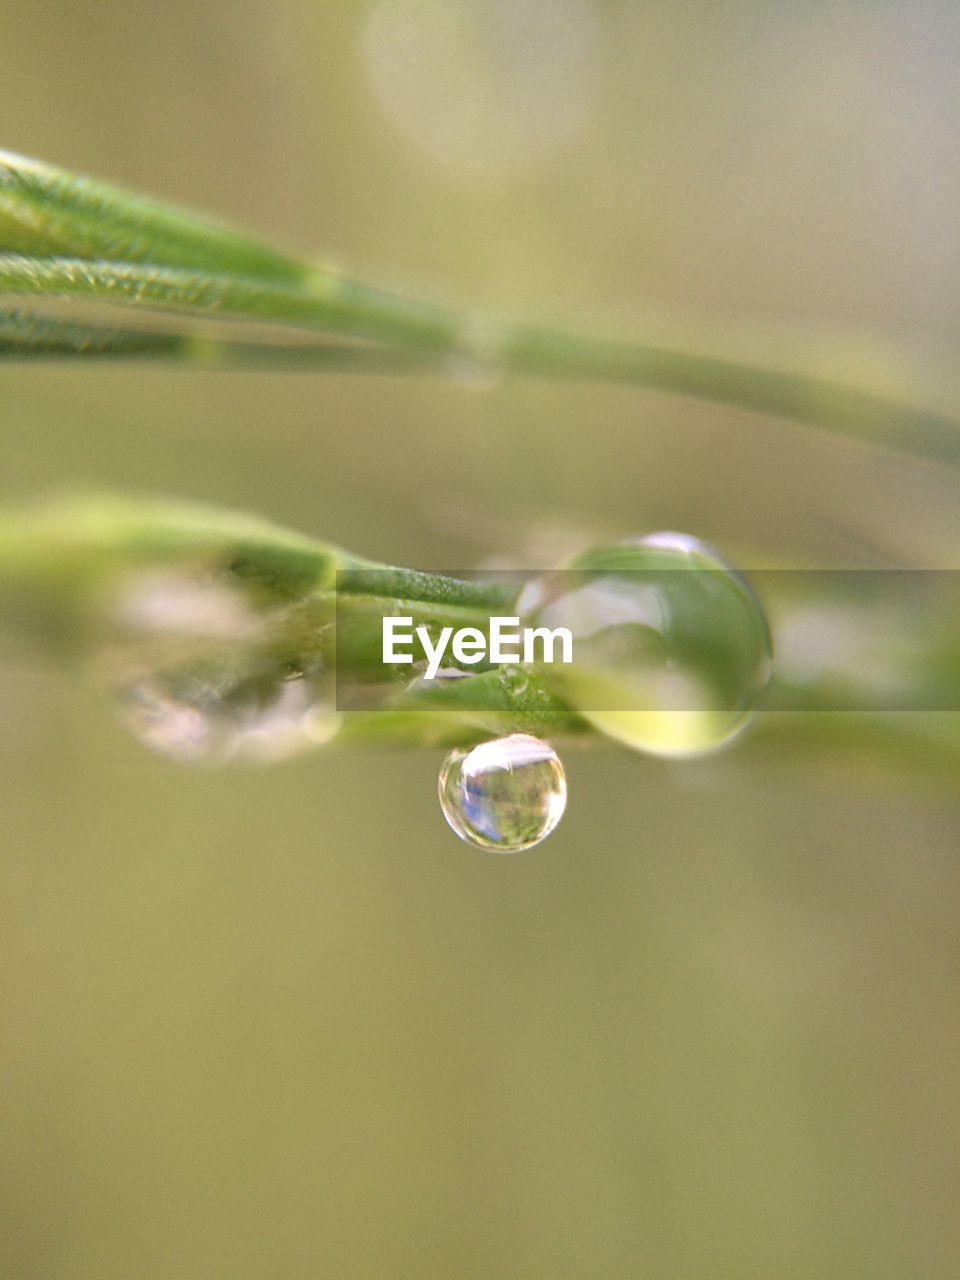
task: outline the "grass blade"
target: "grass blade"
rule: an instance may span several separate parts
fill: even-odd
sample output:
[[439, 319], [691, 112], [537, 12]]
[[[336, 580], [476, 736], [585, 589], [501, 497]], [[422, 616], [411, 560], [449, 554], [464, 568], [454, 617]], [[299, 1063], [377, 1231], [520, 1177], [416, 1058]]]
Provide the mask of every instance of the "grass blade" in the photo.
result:
[[[483, 322], [450, 308], [402, 297], [314, 267], [207, 220], [7, 153], [0, 153], [0, 293], [19, 299], [16, 311], [8, 311], [0, 339], [0, 355], [140, 356], [213, 366], [368, 372], [443, 372], [456, 356], [494, 367], [497, 373], [648, 387], [831, 429], [843, 435], [953, 465], [960, 465], [960, 424], [954, 416], [899, 402], [872, 391], [812, 376], [650, 344], [578, 335], [526, 324]], [[175, 315], [183, 320], [182, 340], [126, 336], [124, 320], [101, 327], [30, 328], [29, 313], [54, 298], [106, 304], [119, 316]], [[241, 321], [373, 345], [379, 353], [336, 353], [316, 343], [286, 344], [267, 334], [241, 342], [228, 332], [208, 333], [210, 321]]]
[[313, 269], [294, 258], [263, 245], [226, 226], [159, 202], [4, 151], [0, 151], [0, 245], [5, 251], [35, 255], [145, 263], [198, 269], [205, 272], [223, 271], [292, 283], [309, 279]]

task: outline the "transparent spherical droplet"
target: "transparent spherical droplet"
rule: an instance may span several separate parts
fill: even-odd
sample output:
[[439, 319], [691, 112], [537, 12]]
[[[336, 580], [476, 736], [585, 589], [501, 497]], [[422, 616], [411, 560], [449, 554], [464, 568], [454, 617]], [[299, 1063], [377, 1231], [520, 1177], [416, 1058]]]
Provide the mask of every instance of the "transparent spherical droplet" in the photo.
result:
[[454, 749], [448, 754], [440, 773], [438, 789], [444, 816], [455, 833], [468, 843], [482, 849], [500, 853], [514, 853], [530, 848], [545, 839], [559, 823], [566, 805], [566, 779], [562, 762], [549, 744], [528, 734], [516, 734], [483, 743], [469, 750]]
[[771, 677], [772, 647], [764, 610], [747, 581], [713, 547], [685, 534], [659, 533], [586, 552], [564, 568], [527, 583], [517, 604], [528, 625], [569, 628], [573, 638], [572, 664], [542, 664], [541, 674], [568, 703], [604, 733], [636, 749], [662, 756], [690, 756], [713, 750], [733, 737], [748, 721]]
[[291, 655], [283, 641], [285, 631], [282, 612], [254, 600], [222, 574], [200, 564], [143, 570], [115, 583], [103, 609], [106, 629], [93, 660], [94, 673], [113, 698], [119, 719], [144, 745], [182, 763], [219, 764], [237, 759], [265, 762], [283, 759], [333, 738], [341, 722], [333, 706], [333, 683], [318, 655]]

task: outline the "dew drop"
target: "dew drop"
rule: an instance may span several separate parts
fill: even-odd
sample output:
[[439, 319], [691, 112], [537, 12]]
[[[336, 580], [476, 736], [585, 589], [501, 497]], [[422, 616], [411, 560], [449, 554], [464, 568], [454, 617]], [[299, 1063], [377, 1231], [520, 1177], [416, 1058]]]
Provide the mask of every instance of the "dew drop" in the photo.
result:
[[529, 672], [523, 667], [510, 664], [500, 668], [500, 675], [501, 683], [508, 689], [514, 697], [518, 697], [527, 691], [530, 681]]
[[764, 609], [746, 580], [711, 546], [686, 534], [659, 533], [588, 551], [563, 569], [543, 575], [525, 585], [516, 608], [535, 626], [568, 627], [573, 637], [574, 663], [542, 665], [542, 677], [586, 719], [609, 736], [637, 750], [670, 757], [694, 756], [716, 749], [737, 734], [749, 720], [772, 674], [772, 647]]
[[339, 721], [314, 681], [302, 675], [285, 681], [232, 681], [221, 678], [227, 666], [204, 674], [192, 667], [145, 672], [115, 688], [119, 718], [144, 745], [182, 763], [219, 764], [238, 759], [264, 763], [283, 759], [332, 739], [339, 727]]
[[258, 603], [221, 573], [193, 565], [142, 571], [116, 583], [103, 609], [107, 627], [93, 663], [94, 673], [110, 694], [121, 722], [141, 743], [181, 763], [220, 764], [237, 759], [264, 762], [283, 759], [333, 738], [341, 722], [333, 704], [332, 682], [318, 653], [292, 656], [283, 640], [286, 630], [283, 611]]
[[537, 845], [555, 829], [565, 810], [567, 790], [565, 772], [559, 757], [548, 743], [527, 734], [515, 734], [479, 744], [470, 750], [454, 749], [447, 756], [440, 773], [438, 787], [441, 806], [448, 824], [461, 839], [481, 849], [504, 854], [519, 852]]

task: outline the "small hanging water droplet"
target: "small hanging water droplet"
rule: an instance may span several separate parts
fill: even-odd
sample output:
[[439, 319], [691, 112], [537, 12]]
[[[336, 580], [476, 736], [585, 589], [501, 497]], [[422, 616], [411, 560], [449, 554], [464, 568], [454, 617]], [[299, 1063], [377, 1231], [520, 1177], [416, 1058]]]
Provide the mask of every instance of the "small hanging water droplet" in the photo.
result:
[[529, 625], [568, 628], [572, 634], [574, 661], [568, 665], [542, 665], [542, 677], [582, 715], [604, 733], [640, 751], [663, 756], [691, 756], [710, 751], [732, 738], [748, 721], [771, 677], [771, 640], [763, 608], [746, 580], [714, 548], [686, 534], [659, 533], [586, 552], [561, 569], [527, 583], [516, 606]]
[[499, 853], [514, 853], [533, 847], [546, 838], [557, 826], [565, 810], [567, 789], [564, 767], [550, 744], [527, 734], [516, 734], [482, 743], [470, 750], [455, 749], [449, 753], [440, 772], [438, 788], [441, 806], [446, 820], [459, 837], [478, 848]]

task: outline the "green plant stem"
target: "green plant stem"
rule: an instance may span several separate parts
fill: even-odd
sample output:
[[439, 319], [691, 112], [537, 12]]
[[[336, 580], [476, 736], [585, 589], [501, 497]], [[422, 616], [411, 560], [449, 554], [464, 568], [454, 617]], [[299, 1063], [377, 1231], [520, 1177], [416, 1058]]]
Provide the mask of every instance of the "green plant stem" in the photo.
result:
[[[495, 379], [507, 374], [651, 388], [818, 426], [860, 440], [910, 452], [952, 465], [960, 464], [960, 424], [951, 418], [832, 381], [657, 347], [574, 335], [539, 327], [505, 324], [496, 330], [488, 326], [480, 349], [471, 346], [471, 318], [335, 279], [309, 289], [222, 277], [194, 278], [190, 273], [120, 264], [0, 257], [0, 293], [108, 301], [122, 308], [175, 313], [192, 321], [197, 333], [171, 334], [65, 325], [61, 334], [48, 320], [46, 342], [28, 327], [19, 346], [0, 328], [0, 354], [160, 359], [212, 367], [386, 374], [445, 374], [455, 359], [472, 363]], [[223, 332], [203, 332], [203, 321], [230, 319], [285, 324], [335, 339], [361, 339], [378, 345], [368, 347], [238, 341]]]
[[[385, 566], [249, 516], [164, 500], [95, 494], [54, 500], [35, 508], [0, 512], [0, 613], [6, 633], [22, 633], [34, 646], [45, 645], [68, 663], [100, 633], [104, 585], [153, 568], [205, 569], [245, 593], [263, 615], [279, 662], [331, 656], [330, 641], [335, 640], [337, 671], [370, 684], [386, 679], [379, 659], [381, 618], [387, 613], [411, 615], [415, 624], [487, 627], [491, 614], [512, 613], [518, 582], [460, 580], [408, 568]], [[794, 709], [760, 714], [749, 736], [776, 749], [797, 749], [825, 759], [838, 751], [945, 775], [960, 765], [960, 712], [871, 711], [890, 702], [886, 674], [880, 669], [874, 689], [866, 669], [851, 683], [842, 660], [832, 667], [827, 654], [820, 676], [808, 682], [782, 683], [771, 702]], [[511, 730], [594, 741], [599, 737], [533, 673], [493, 667], [464, 678], [411, 687], [386, 684], [372, 711], [347, 712], [344, 740], [441, 745]], [[929, 637], [931, 661], [918, 660], [917, 668], [938, 685], [919, 689], [929, 705], [960, 705], [960, 654], [948, 611], [943, 611], [940, 632]], [[767, 599], [775, 638], [784, 607], [796, 607], [795, 597]], [[838, 681], [846, 682], [845, 713], [822, 710], [836, 704]], [[891, 633], [883, 638], [895, 658], [905, 638]], [[856, 605], [838, 595], [834, 603], [853, 610]], [[868, 614], [860, 630], [872, 635]]]
[[[646, 387], [828, 428], [838, 433], [955, 465], [960, 463], [960, 426], [954, 416], [896, 402], [872, 391], [803, 374], [776, 371], [745, 360], [720, 359], [669, 345], [574, 334], [549, 327], [496, 321], [372, 287], [277, 250], [208, 219], [0, 151], [0, 293], [18, 302], [0, 316], [0, 356], [158, 360], [204, 367], [371, 373], [442, 373], [472, 365], [491, 380], [509, 374]], [[43, 306], [57, 299], [108, 307], [108, 321], [43, 316]], [[253, 339], [235, 331], [237, 320], [261, 327]]]
[[279, 283], [255, 277], [195, 272], [186, 269], [132, 263], [51, 257], [40, 258], [9, 254], [0, 256], [0, 293], [23, 297], [54, 297], [106, 302], [122, 307], [178, 313], [196, 318], [224, 317], [285, 324], [314, 332], [397, 342], [403, 346], [443, 353], [455, 350], [459, 323], [456, 313], [437, 307], [408, 301], [328, 273], [316, 272], [309, 286]]

